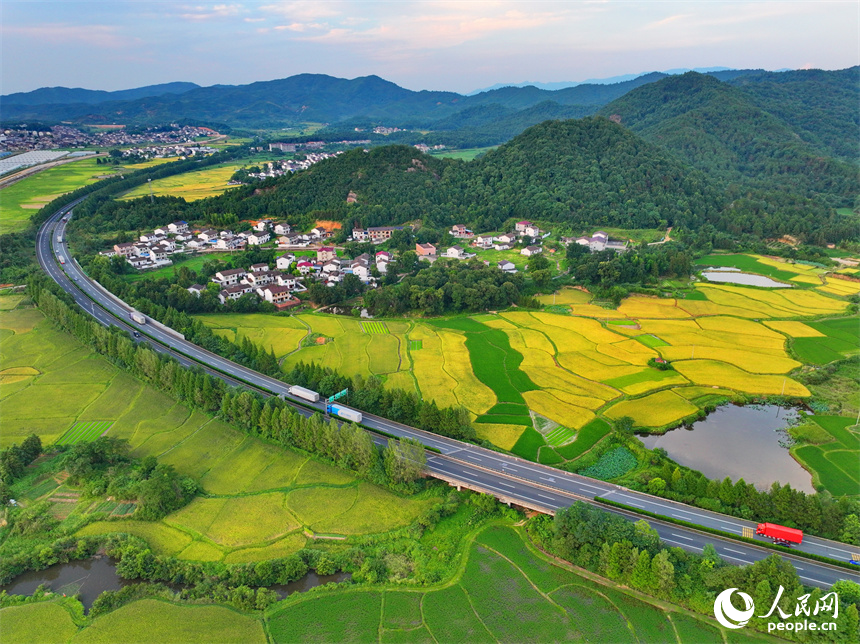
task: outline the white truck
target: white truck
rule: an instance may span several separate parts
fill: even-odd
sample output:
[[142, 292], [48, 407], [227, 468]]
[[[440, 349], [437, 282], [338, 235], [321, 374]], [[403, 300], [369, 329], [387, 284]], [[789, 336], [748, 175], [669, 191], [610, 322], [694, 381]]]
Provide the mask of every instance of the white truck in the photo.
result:
[[328, 404], [326, 408], [327, 413], [335, 415], [350, 421], [358, 423], [362, 421], [363, 415], [359, 411], [336, 404]]
[[65, 259], [62, 255], [58, 255], [58, 257], [60, 264], [64, 265], [65, 263]]
[[291, 395], [313, 402], [318, 402], [320, 397], [318, 393], [312, 390], [299, 386], [291, 386], [287, 389]]
[[141, 313], [137, 311], [132, 311], [129, 316], [131, 320], [139, 324], [146, 324], [146, 317]]
[[57, 241], [58, 243], [62, 243], [63, 240], [62, 235], [58, 235], [57, 237]]

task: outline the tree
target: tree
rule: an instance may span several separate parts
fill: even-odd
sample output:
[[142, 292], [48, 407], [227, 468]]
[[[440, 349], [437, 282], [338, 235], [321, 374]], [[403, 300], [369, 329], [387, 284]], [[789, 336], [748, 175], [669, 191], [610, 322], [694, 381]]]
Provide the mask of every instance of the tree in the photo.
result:
[[389, 439], [388, 445], [383, 454], [383, 461], [386, 473], [391, 481], [398, 483], [407, 483], [413, 481], [422, 475], [426, 462], [425, 447], [415, 439], [404, 438], [399, 440]]

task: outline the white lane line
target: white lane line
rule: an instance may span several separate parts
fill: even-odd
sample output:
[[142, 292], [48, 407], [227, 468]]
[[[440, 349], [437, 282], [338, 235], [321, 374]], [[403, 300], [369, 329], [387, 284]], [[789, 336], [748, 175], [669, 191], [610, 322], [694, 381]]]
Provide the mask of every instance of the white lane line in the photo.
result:
[[545, 499], [551, 500], [555, 500], [551, 497], [549, 497], [545, 495], [539, 493], [536, 495]]
[[736, 557], [728, 555], [723, 555], [728, 559], [732, 559], [737, 561], [741, 561], [742, 563], [749, 564], [747, 565], [752, 564], [752, 562]]
[[826, 582], [816, 579], [805, 576], [801, 576], [799, 575], [800, 578], [815, 582], [815, 583], [820, 584], [827, 586], [829, 586], [831, 582]]
[[703, 549], [699, 546], [694, 545], [676, 541], [667, 538], [663, 538], [662, 540], [670, 543], [674, 543], [684, 548]]
[[514, 489], [514, 486], [500, 481], [499, 480], [498, 485], [502, 485], [511, 489]]
[[685, 535], [681, 535], [674, 533], [670, 533], [672, 536], [690, 541], [693, 541], [694, 539], [689, 537], [683, 536]]
[[738, 554], [745, 555], [748, 554], [742, 551], [735, 550], [727, 547], [723, 548], [727, 551], [732, 552]]

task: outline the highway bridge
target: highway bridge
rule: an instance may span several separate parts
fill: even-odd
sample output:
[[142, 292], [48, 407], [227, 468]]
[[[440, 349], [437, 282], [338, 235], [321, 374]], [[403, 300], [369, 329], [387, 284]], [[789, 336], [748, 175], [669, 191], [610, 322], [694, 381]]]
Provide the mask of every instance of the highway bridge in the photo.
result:
[[[362, 425], [373, 432], [416, 439], [429, 448], [426, 470], [428, 474], [454, 485], [495, 495], [503, 501], [550, 514], [579, 500], [591, 502], [600, 497], [669, 518], [723, 531], [740, 537], [757, 523], [682, 504], [567, 472], [453, 439], [437, 435], [364, 412]], [[69, 251], [63, 218], [70, 217], [77, 202], [72, 202], [50, 217], [41, 227], [37, 236], [37, 259], [47, 274], [72, 296], [78, 305], [102, 324], [141, 334], [141, 339], [158, 352], [173, 355], [182, 365], [199, 367], [231, 384], [249, 387], [266, 395], [279, 395], [305, 415], [325, 411], [323, 402], [313, 403], [291, 396], [287, 384], [209, 352], [186, 340], [178, 332], [158, 324], [139, 324], [130, 319], [131, 307], [86, 276]], [[748, 564], [774, 554], [770, 549], [619, 510], [611, 510], [634, 520], [645, 518], [667, 544], [700, 553], [705, 543], [712, 543], [721, 557], [737, 565]], [[841, 578], [860, 582], [860, 573], [788, 554], [780, 554], [794, 565], [803, 581], [813, 586], [828, 587]], [[858, 548], [808, 535], [798, 550], [847, 562]], [[376, 433], [375, 440], [383, 444], [384, 437]], [[67, 258], [64, 264], [57, 262], [60, 255]]]

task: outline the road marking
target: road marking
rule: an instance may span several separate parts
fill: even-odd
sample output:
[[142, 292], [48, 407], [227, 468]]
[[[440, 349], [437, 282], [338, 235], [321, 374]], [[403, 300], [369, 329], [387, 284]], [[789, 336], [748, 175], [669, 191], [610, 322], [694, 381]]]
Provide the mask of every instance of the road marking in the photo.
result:
[[725, 555], [725, 558], [732, 559], [737, 561], [741, 561], [743, 563], [750, 565], [753, 562], [742, 559], [733, 556]]
[[745, 555], [748, 554], [742, 551], [738, 551], [727, 547], [723, 548], [727, 551], [739, 554]]
[[539, 477], [540, 479], [551, 482], [555, 482], [555, 479], [547, 477]]
[[825, 582], [820, 580], [804, 576], [798, 576], [802, 579], [805, 579], [816, 583], [826, 585], [824, 586], [829, 586], [830, 584], [829, 582]]
[[669, 533], [673, 535], [672, 536], [691, 541], [695, 540], [692, 538], [681, 535], [679, 535], [675, 533]]
[[664, 537], [663, 541], [671, 543], [674, 543], [684, 548], [701, 549], [703, 549], [699, 546], [696, 546], [692, 544], [689, 544], [672, 540]]
[[549, 497], [545, 495], [539, 493], [536, 495], [545, 499], [551, 500], [555, 500], [551, 497]]

